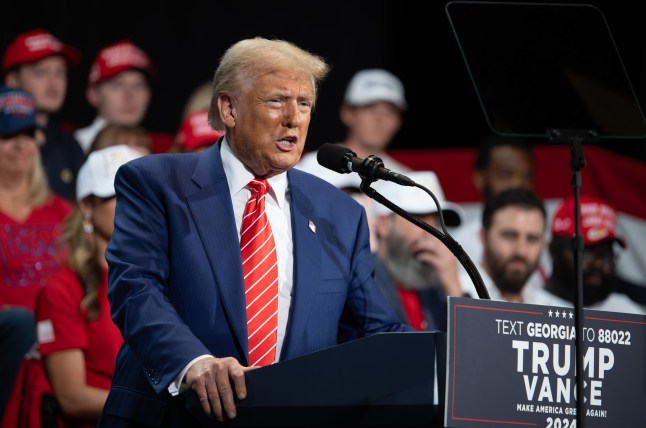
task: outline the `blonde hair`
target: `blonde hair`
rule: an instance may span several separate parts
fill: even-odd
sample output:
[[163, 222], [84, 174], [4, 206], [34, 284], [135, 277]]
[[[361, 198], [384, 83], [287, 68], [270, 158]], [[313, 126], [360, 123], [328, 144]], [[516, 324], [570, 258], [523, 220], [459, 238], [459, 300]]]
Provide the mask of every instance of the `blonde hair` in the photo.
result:
[[224, 131], [225, 127], [221, 120], [217, 103], [218, 96], [223, 93], [235, 93], [243, 89], [252, 79], [265, 74], [277, 71], [296, 71], [309, 76], [312, 80], [312, 86], [316, 94], [318, 85], [327, 75], [330, 68], [322, 57], [312, 54], [289, 42], [275, 39], [273, 40], [257, 37], [255, 38], [242, 40], [229, 47], [222, 57], [213, 77], [213, 90], [208, 118], [210, 126], [217, 131]]
[[80, 308], [88, 310], [89, 319], [96, 319], [99, 314], [99, 306], [98, 293], [103, 277], [103, 271], [98, 259], [98, 248], [94, 239], [88, 239], [83, 228], [84, 216], [78, 204], [73, 211], [66, 219], [63, 225], [62, 238], [67, 245], [69, 252], [68, 265], [75, 273], [80, 282], [83, 289], [83, 297]]
[[28, 188], [29, 200], [32, 206], [38, 207], [43, 205], [48, 199], [50, 195], [50, 191], [44, 168], [41, 161], [40, 150], [36, 150], [34, 161], [34, 165], [28, 177]]

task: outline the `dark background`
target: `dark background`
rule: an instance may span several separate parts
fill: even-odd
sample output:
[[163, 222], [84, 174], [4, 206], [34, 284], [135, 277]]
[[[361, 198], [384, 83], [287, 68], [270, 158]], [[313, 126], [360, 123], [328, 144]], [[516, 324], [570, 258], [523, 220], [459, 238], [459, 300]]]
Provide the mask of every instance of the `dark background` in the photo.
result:
[[[243, 38], [258, 36], [283, 38], [324, 57], [332, 66], [332, 71], [322, 86], [306, 149], [312, 150], [325, 142], [340, 141], [344, 136], [344, 129], [337, 115], [347, 82], [356, 71], [363, 68], [380, 67], [390, 70], [403, 80], [410, 109], [406, 112], [404, 126], [390, 148], [399, 150], [408, 149], [471, 147], [489, 130], [444, 9], [446, 2], [378, 1], [363, 2], [343, 1], [308, 2], [304, 1], [245, 2], [199, 1], [151, 2], [90, 0], [80, 3], [62, 0], [44, 2], [19, 0], [3, 4], [0, 31], [0, 52], [4, 50], [17, 33], [40, 27], [45, 28], [65, 42], [78, 48], [83, 55], [81, 65], [71, 71], [67, 101], [61, 114], [63, 120], [76, 126], [84, 126], [93, 120], [94, 112], [85, 100], [84, 91], [90, 64], [100, 47], [127, 37], [149, 53], [160, 74], [160, 79], [154, 88], [153, 100], [144, 124], [150, 131], [175, 134], [184, 104], [194, 87], [210, 79], [220, 57], [228, 46]], [[646, 103], [644, 35], [645, 8], [642, 2], [590, 1], [585, 2], [567, 1], [597, 6], [604, 14], [640, 104]], [[643, 139], [631, 140], [603, 140], [601, 144], [614, 151], [646, 161], [646, 146]]]

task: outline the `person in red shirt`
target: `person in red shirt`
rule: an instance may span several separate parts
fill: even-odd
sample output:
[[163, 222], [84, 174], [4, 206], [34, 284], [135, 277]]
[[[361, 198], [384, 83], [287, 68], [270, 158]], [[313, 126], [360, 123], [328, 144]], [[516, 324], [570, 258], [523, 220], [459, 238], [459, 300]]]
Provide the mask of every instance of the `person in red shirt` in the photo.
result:
[[36, 294], [45, 282], [48, 274], [56, 268], [62, 253], [62, 248], [56, 244], [60, 225], [71, 210], [70, 204], [50, 191], [40, 159], [38, 148], [43, 136], [37, 129], [35, 103], [32, 96], [22, 90], [0, 86], [0, 309], [17, 306], [33, 310]]
[[111, 320], [107, 292], [107, 265], [104, 255], [106, 247], [112, 235], [116, 200], [114, 189], [114, 179], [117, 169], [124, 163], [142, 155], [124, 144], [102, 149], [91, 153], [79, 172], [77, 187], [78, 206], [64, 224], [63, 237], [69, 248], [68, 265], [54, 272], [38, 297], [36, 308], [37, 335], [45, 371], [61, 410], [63, 419], [72, 426], [84, 425], [95, 426], [102, 409], [110, 387], [116, 356], [122, 342], [122, 336]]
[[[37, 129], [36, 106], [33, 97], [23, 90], [0, 86], [0, 380], [0, 413], [3, 423], [17, 413], [10, 413], [8, 404], [14, 392], [19, 369], [25, 355], [35, 342], [34, 323], [32, 314], [37, 293], [43, 286], [49, 273], [56, 269], [63, 256], [62, 246], [57, 245], [60, 226], [71, 210], [70, 204], [50, 191], [41, 162], [38, 148], [44, 137]], [[3, 415], [6, 404], [7, 411]]]

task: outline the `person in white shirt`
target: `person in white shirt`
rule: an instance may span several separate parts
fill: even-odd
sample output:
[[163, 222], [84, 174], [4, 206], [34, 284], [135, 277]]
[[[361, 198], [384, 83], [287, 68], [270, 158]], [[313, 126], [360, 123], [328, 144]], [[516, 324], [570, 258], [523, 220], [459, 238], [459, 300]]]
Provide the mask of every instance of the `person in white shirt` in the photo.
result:
[[[340, 117], [347, 130], [346, 138], [340, 144], [356, 153], [357, 157], [364, 158], [369, 155], [377, 156], [383, 161], [386, 168], [398, 172], [410, 172], [410, 168], [398, 162], [386, 153], [387, 148], [403, 124], [403, 114], [407, 108], [404, 87], [400, 79], [390, 72], [383, 69], [365, 69], [357, 72], [348, 84], [345, 94], [343, 103], [340, 108]], [[296, 167], [324, 178], [332, 172], [319, 165], [316, 159], [317, 152], [311, 152], [304, 155]], [[360, 178], [356, 176], [357, 188], [360, 183]]]
[[[566, 306], [567, 304], [539, 288], [528, 286], [528, 281], [537, 268], [545, 243], [546, 213], [543, 201], [529, 189], [513, 188], [502, 192], [488, 201], [484, 207], [480, 237], [483, 249], [479, 270], [491, 299], [522, 303]], [[475, 289], [468, 278], [463, 278], [462, 284], [469, 295], [477, 296]]]
[[[482, 214], [484, 205], [501, 192], [508, 189], [515, 188], [534, 190], [534, 158], [531, 143], [522, 139], [496, 136], [492, 136], [483, 140], [477, 150], [474, 164], [473, 179], [474, 185], [481, 195], [481, 201], [476, 203], [461, 204], [464, 211], [465, 219], [462, 226], [455, 232], [454, 238], [463, 248], [474, 263], [479, 263], [483, 253], [482, 241], [479, 237], [482, 226]], [[549, 258], [546, 248], [541, 255], [541, 261], [529, 280], [529, 285], [538, 288], [542, 288], [546, 282], [549, 263]], [[554, 204], [550, 201], [544, 201], [546, 212], [553, 212]], [[463, 269], [460, 278], [465, 278], [467, 283], [471, 282]]]
[[[583, 281], [583, 306], [590, 309], [641, 314], [646, 314], [643, 308], [624, 294], [616, 292], [616, 261], [615, 244], [623, 248], [627, 247], [624, 239], [616, 235], [616, 211], [602, 199], [585, 196], [581, 196], [580, 201], [581, 220], [580, 224], [584, 245], [582, 261]], [[575, 299], [576, 280], [572, 247], [572, 237], [575, 229], [574, 212], [574, 197], [566, 198], [556, 212], [552, 224], [552, 239], [549, 247], [553, 262], [552, 273], [546, 285], [546, 290], [563, 299], [572, 305]]]

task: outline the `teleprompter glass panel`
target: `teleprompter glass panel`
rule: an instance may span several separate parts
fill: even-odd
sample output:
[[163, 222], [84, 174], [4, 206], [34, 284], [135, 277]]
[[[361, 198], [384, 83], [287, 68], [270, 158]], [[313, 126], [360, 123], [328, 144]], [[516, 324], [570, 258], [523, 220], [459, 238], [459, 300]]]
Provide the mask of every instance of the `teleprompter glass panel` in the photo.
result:
[[546, 129], [575, 129], [595, 131], [602, 138], [643, 138], [646, 134], [644, 117], [603, 13], [596, 7], [589, 5], [477, 2], [454, 1], [447, 4], [446, 12], [490, 128], [497, 134], [512, 136], [545, 136]]

